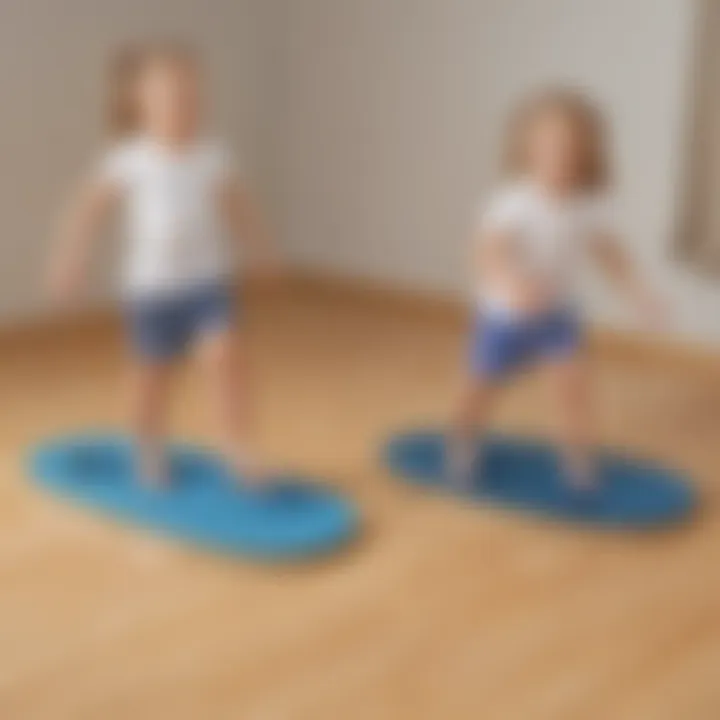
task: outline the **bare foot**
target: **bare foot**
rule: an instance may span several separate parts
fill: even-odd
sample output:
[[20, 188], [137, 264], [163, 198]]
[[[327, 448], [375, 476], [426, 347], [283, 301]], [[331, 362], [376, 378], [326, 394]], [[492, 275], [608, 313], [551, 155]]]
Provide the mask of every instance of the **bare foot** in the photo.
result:
[[235, 472], [235, 479], [238, 486], [254, 489], [262, 488], [266, 486], [268, 478], [268, 470], [257, 458], [245, 452], [238, 452], [233, 455], [232, 466]]
[[166, 459], [163, 451], [151, 450], [141, 450], [138, 454], [138, 466], [140, 482], [145, 489], [156, 491], [163, 491], [169, 489], [171, 483]]
[[596, 491], [599, 487], [599, 482], [594, 461], [590, 456], [580, 455], [568, 455], [564, 460], [564, 477], [567, 484], [571, 490], [579, 493], [590, 494]]
[[466, 438], [448, 437], [446, 441], [446, 481], [452, 489], [459, 492], [466, 493], [472, 489], [473, 481], [473, 474], [477, 453], [475, 438]]

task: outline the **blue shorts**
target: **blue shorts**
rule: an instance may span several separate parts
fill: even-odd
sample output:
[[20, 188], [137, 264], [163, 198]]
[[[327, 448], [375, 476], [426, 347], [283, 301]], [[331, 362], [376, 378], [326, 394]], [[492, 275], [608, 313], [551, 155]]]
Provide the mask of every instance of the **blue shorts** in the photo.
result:
[[482, 314], [477, 318], [471, 344], [471, 369], [474, 374], [494, 380], [500, 380], [517, 370], [536, 362], [563, 358], [575, 354], [582, 342], [582, 329], [576, 314], [563, 307], [530, 319], [506, 318]]
[[133, 350], [139, 357], [153, 361], [168, 361], [184, 353], [190, 344], [206, 333], [226, 330], [232, 326], [234, 317], [233, 293], [229, 285], [222, 283], [212, 283], [161, 297], [132, 301], [127, 308], [127, 318]]

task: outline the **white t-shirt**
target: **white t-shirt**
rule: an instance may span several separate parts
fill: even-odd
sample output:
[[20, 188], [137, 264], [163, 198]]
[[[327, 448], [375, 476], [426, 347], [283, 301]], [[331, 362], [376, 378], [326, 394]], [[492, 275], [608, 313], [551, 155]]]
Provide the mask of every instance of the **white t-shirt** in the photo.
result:
[[190, 286], [222, 279], [230, 273], [230, 258], [218, 204], [218, 190], [221, 183], [229, 177], [232, 163], [223, 148], [215, 142], [198, 142], [180, 151], [173, 151], [148, 138], [141, 137], [124, 141], [110, 151], [103, 160], [100, 172], [101, 178], [114, 184], [121, 190], [124, 200], [126, 244], [122, 282], [126, 294], [133, 297], [172, 293]]
[[[564, 199], [554, 199], [530, 182], [518, 182], [501, 189], [479, 213], [478, 230], [485, 239], [493, 233], [506, 235], [517, 258], [519, 272], [535, 283], [541, 284], [551, 297], [553, 304], [562, 305], [576, 302], [578, 276], [589, 245], [603, 235], [614, 231], [605, 196], [585, 193]], [[480, 291], [480, 301], [485, 309], [507, 313], [510, 303], [501, 290], [488, 283]]]

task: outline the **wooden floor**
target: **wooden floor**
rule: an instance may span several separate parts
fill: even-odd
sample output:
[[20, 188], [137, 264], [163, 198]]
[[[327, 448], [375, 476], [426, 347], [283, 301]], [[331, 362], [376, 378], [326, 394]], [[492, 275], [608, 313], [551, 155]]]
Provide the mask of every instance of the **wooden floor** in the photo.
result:
[[[194, 553], [113, 525], [43, 497], [25, 481], [21, 455], [37, 438], [78, 428], [123, 425], [124, 361], [119, 338], [109, 326], [26, 335], [4, 340], [0, 354], [0, 716], [1, 720], [689, 720], [720, 719], [720, 517], [716, 487], [720, 476], [720, 386], [687, 369], [627, 361], [607, 351], [597, 358], [602, 440], [677, 466], [692, 474], [704, 495], [705, 511], [692, 527], [647, 537], [601, 535], [545, 524], [495, 511], [473, 510], [417, 494], [390, 482], [374, 458], [379, 443], [392, 428], [444, 418], [459, 380], [461, 328], [440, 314], [303, 292], [250, 311], [249, 331], [261, 394], [263, 446], [273, 458], [334, 479], [360, 502], [365, 516], [365, 536], [352, 551], [316, 566], [270, 570]], [[496, 421], [503, 427], [544, 434], [551, 430], [542, 378], [528, 378], [510, 390]], [[190, 369], [179, 374], [174, 430], [180, 436], [207, 441], [213, 437], [199, 378]]]

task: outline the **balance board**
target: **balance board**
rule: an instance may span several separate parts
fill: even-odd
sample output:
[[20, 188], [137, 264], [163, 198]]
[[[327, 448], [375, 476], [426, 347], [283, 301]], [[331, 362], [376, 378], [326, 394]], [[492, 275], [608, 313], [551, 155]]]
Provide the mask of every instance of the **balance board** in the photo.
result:
[[244, 486], [236, 481], [221, 460], [209, 452], [192, 446], [173, 445], [168, 450], [171, 483], [167, 489], [147, 489], [135, 477], [132, 443], [122, 437], [88, 435], [62, 438], [41, 444], [30, 455], [30, 472], [39, 486], [55, 495], [118, 519], [202, 548], [266, 561], [299, 560], [329, 553], [343, 546], [358, 532], [359, 514], [352, 502], [323, 485], [301, 477], [289, 476], [269, 478], [261, 489]]
[[630, 530], [662, 527], [688, 519], [697, 507], [697, 500], [694, 490], [685, 478], [673, 471], [648, 462], [603, 451], [598, 452], [599, 488], [588, 495], [569, 489], [560, 472], [557, 454], [549, 444], [512, 437], [493, 436], [486, 439], [474, 468], [472, 478], [464, 492], [447, 483], [445, 437], [440, 431], [423, 430], [398, 434], [389, 440], [384, 450], [384, 461], [391, 472], [403, 480], [424, 490], [434, 490], [458, 495], [468, 501], [501, 506], [559, 520]]

